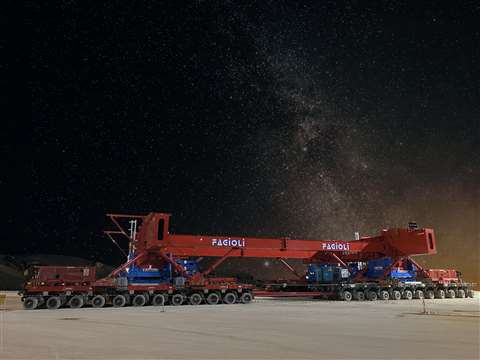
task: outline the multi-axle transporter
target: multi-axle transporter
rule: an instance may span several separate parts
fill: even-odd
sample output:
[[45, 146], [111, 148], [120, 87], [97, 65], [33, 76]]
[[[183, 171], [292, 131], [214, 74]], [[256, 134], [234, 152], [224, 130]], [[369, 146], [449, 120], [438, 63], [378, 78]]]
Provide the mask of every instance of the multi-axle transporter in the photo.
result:
[[[169, 213], [151, 213], [147, 215], [130, 215], [108, 214], [116, 229], [104, 232], [117, 245], [116, 236], [124, 236], [129, 242], [127, 261], [104, 278], [97, 280], [94, 267], [35, 267], [21, 294], [26, 309], [44, 307], [54, 309], [64, 306], [79, 308], [86, 305], [97, 307], [112, 305], [116, 307], [154, 305], [217, 304], [250, 303], [255, 293], [270, 296], [318, 296], [349, 300], [399, 299], [459, 297], [474, 296], [468, 285], [462, 281], [455, 270], [425, 270], [409, 256], [436, 254], [435, 236], [432, 229], [417, 229], [415, 225], [405, 229], [383, 230], [379, 236], [363, 237], [356, 240], [297, 240], [285, 238], [265, 238], [169, 234]], [[264, 290], [255, 290], [253, 285], [238, 282], [235, 278], [209, 276], [224, 260], [235, 257], [266, 258], [277, 259], [299, 277], [299, 281], [269, 284]], [[299, 275], [286, 259], [300, 259], [309, 264], [307, 274]], [[217, 258], [210, 266], [200, 271], [199, 263], [205, 257]]]

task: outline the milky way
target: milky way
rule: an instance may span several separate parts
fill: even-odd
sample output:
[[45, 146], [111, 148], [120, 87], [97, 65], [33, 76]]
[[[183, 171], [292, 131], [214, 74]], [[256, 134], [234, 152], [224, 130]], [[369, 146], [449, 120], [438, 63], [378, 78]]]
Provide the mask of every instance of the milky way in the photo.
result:
[[[102, 236], [104, 212], [145, 212], [157, 210], [172, 212], [174, 232], [351, 239], [355, 231], [373, 235], [384, 227], [403, 226], [412, 220], [437, 230], [439, 256], [423, 260], [429, 264], [462, 268], [471, 280], [478, 271], [480, 234], [479, 225], [480, 118], [478, 5], [418, 5], [413, 8], [395, 2], [377, 5], [348, 2], [343, 6], [326, 2], [317, 5], [264, 2], [253, 4], [190, 2], [185, 8], [151, 3], [89, 5], [72, 1], [49, 7], [30, 4], [32, 39], [30, 54], [33, 132], [31, 142], [20, 135], [7, 140], [5, 156], [21, 168], [9, 181], [13, 190], [6, 200], [14, 210], [8, 219], [10, 237], [22, 241], [2, 244], [4, 253], [52, 252], [87, 257], [113, 263], [122, 261]], [[28, 191], [16, 180], [26, 173], [33, 179]], [[224, 270], [234, 272], [240, 264], [226, 264]], [[27, 213], [28, 227], [21, 220]]]

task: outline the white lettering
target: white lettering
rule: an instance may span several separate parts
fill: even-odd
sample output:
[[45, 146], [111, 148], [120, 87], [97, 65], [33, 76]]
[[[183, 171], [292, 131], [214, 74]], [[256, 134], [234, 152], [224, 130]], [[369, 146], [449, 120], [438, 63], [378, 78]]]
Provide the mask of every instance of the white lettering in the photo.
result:
[[230, 247], [245, 247], [245, 241], [243, 238], [242, 240], [238, 239], [212, 239], [211, 245], [215, 247], [219, 247], [223, 246]]
[[346, 251], [350, 250], [350, 247], [348, 243], [322, 243], [322, 249], [325, 250], [333, 250]]

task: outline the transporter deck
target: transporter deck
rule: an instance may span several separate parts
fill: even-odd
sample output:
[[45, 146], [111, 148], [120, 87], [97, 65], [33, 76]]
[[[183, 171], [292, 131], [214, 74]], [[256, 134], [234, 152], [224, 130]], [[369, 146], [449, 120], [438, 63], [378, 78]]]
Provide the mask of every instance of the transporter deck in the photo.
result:
[[337, 300], [351, 301], [354, 300], [361, 301], [368, 300], [372, 301], [379, 300], [399, 300], [403, 299], [408, 300], [425, 298], [430, 299], [461, 298], [474, 297], [474, 292], [471, 288], [473, 284], [465, 283], [455, 283], [445, 284], [425, 283], [419, 282], [411, 283], [381, 284], [369, 282], [363, 282], [359, 283], [327, 284], [318, 284], [314, 286], [303, 286], [299, 284], [290, 285], [286, 283], [282, 284], [270, 284], [263, 288], [254, 290], [254, 295], [264, 297], [310, 297]]

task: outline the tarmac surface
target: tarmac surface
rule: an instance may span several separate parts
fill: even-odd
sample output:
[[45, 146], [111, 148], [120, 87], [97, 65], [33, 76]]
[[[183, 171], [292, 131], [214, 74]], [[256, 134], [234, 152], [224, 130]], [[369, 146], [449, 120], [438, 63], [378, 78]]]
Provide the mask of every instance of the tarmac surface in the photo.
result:
[[405, 301], [348, 302], [301, 299], [257, 299], [251, 304], [200, 306], [124, 308], [39, 310], [29, 311], [21, 309], [19, 298], [12, 291], [7, 298], [6, 310], [0, 311], [0, 359], [347, 359], [364, 358], [387, 359], [480, 359], [480, 303], [477, 291], [475, 299], [425, 300], [429, 314], [424, 314], [421, 300]]

